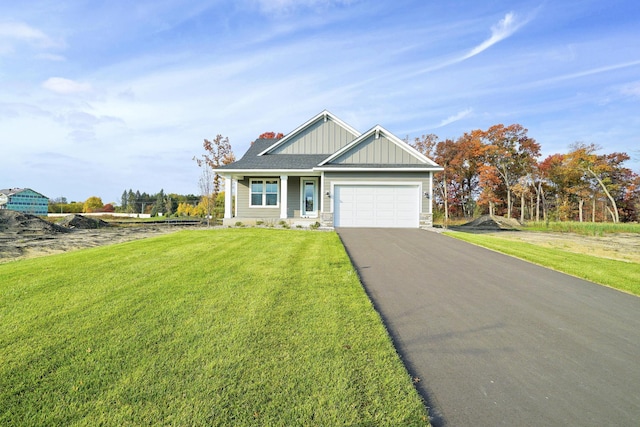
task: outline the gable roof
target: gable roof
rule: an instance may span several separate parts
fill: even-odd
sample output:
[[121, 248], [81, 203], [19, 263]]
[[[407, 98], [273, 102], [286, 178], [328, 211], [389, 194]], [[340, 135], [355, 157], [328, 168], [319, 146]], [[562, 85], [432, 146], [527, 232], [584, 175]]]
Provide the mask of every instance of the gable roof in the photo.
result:
[[315, 155], [283, 154], [269, 154], [259, 155], [275, 143], [276, 139], [259, 139], [254, 142], [241, 159], [226, 165], [219, 166], [216, 170], [230, 171], [251, 170], [272, 170], [276, 169], [289, 170], [309, 170], [316, 166], [321, 161], [326, 158], [326, 154]]
[[[381, 126], [377, 125], [364, 133], [343, 148], [322, 161], [318, 166], [338, 166], [342, 165], [370, 167], [417, 167], [440, 168], [437, 164], [425, 156], [405, 142], [401, 140]], [[379, 153], [382, 151], [386, 152], [387, 158], [375, 158], [371, 153]]]
[[[306, 130], [310, 129], [312, 126], [321, 121], [326, 122], [330, 120], [347, 133], [351, 135], [348, 139], [359, 136], [361, 133], [325, 109], [320, 113], [310, 119], [274, 143], [258, 154], [260, 156], [271, 153], [274, 153], [278, 148], [282, 148], [289, 143], [293, 142], [296, 137], [300, 135]], [[320, 154], [329, 154], [327, 153], [317, 153]]]
[[11, 188], [9, 189], [0, 189], [0, 194], [3, 194], [7, 196], [11, 196], [27, 191], [31, 192], [40, 196], [44, 198], [48, 198], [46, 196], [29, 188]]
[[[302, 172], [334, 169], [349, 170], [371, 170], [436, 171], [444, 169], [378, 124], [363, 134], [352, 128], [329, 112], [325, 110], [279, 140], [273, 139], [259, 139], [254, 141], [242, 158], [230, 164], [217, 167], [216, 171], [232, 173], [253, 172], [297, 171]], [[331, 147], [335, 147], [328, 152], [321, 152]]]

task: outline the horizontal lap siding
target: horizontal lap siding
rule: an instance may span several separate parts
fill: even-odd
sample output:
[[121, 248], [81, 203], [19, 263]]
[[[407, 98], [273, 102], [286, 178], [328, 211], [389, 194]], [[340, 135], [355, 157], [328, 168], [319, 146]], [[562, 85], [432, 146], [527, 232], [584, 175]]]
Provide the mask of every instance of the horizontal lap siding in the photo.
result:
[[288, 177], [288, 194], [287, 217], [289, 218], [300, 217], [300, 177]]
[[[420, 182], [422, 185], [422, 192], [429, 192], [430, 184], [429, 173], [411, 172], [400, 173], [396, 172], [360, 172], [356, 173], [338, 172], [325, 172], [323, 202], [323, 208], [324, 212], [330, 212], [333, 200], [325, 194], [331, 190], [332, 183], [339, 182], [349, 182], [354, 184], [370, 182], [378, 182], [391, 183], [400, 185], [407, 181], [414, 182]], [[425, 213], [430, 213], [430, 199], [421, 196], [421, 211]]]
[[[280, 206], [267, 208], [258, 208], [249, 206], [250, 190], [249, 185], [251, 179], [246, 177], [238, 181], [237, 190], [237, 218], [280, 218]], [[287, 217], [290, 218], [300, 217], [300, 177], [294, 176], [288, 177], [287, 212]], [[252, 179], [267, 179], [275, 177], [252, 177]], [[282, 189], [280, 187], [280, 197], [282, 193]]]
[[[280, 218], [280, 207], [258, 208], [249, 206], [250, 191], [249, 186], [249, 178], [245, 177], [244, 179], [238, 181], [237, 188], [237, 218]], [[263, 179], [275, 178], [273, 177], [268, 177]], [[259, 177], [255, 177], [255, 179], [262, 179]]]

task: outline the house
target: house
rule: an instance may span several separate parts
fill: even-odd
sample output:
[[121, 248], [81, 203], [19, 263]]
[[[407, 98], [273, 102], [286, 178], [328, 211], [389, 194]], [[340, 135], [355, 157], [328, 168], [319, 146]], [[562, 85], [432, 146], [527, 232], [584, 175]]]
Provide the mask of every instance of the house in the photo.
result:
[[28, 188], [13, 188], [11, 189], [0, 189], [0, 209], [6, 209], [29, 214], [46, 216], [48, 213], [48, 207], [49, 199], [45, 196]]
[[[292, 225], [318, 223], [326, 227], [392, 227], [415, 228], [432, 226], [433, 173], [444, 169], [378, 124], [362, 134], [326, 110], [301, 125], [280, 139], [259, 139], [254, 141], [243, 157], [233, 163], [216, 168], [215, 172], [225, 178], [225, 212], [223, 224], [232, 225], [237, 223], [252, 224], [259, 221], [276, 223], [283, 220]], [[232, 190], [237, 187], [235, 209], [232, 202]]]

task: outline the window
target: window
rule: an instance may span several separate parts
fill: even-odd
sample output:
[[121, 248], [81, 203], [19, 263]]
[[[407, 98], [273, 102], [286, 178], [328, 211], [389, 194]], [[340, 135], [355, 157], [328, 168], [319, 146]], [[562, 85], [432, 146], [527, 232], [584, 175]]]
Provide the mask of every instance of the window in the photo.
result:
[[277, 207], [279, 198], [279, 179], [252, 179], [250, 182], [250, 206], [255, 207]]

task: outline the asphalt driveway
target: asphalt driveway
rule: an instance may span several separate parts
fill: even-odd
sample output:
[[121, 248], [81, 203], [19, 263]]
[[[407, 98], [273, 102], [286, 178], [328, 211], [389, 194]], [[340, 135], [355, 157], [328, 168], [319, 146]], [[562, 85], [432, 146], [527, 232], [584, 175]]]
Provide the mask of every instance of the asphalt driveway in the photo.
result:
[[339, 234], [371, 299], [382, 316], [411, 375], [420, 379], [417, 386], [428, 404], [433, 426], [640, 426], [640, 298], [556, 272], [432, 232], [414, 229], [338, 229]]

